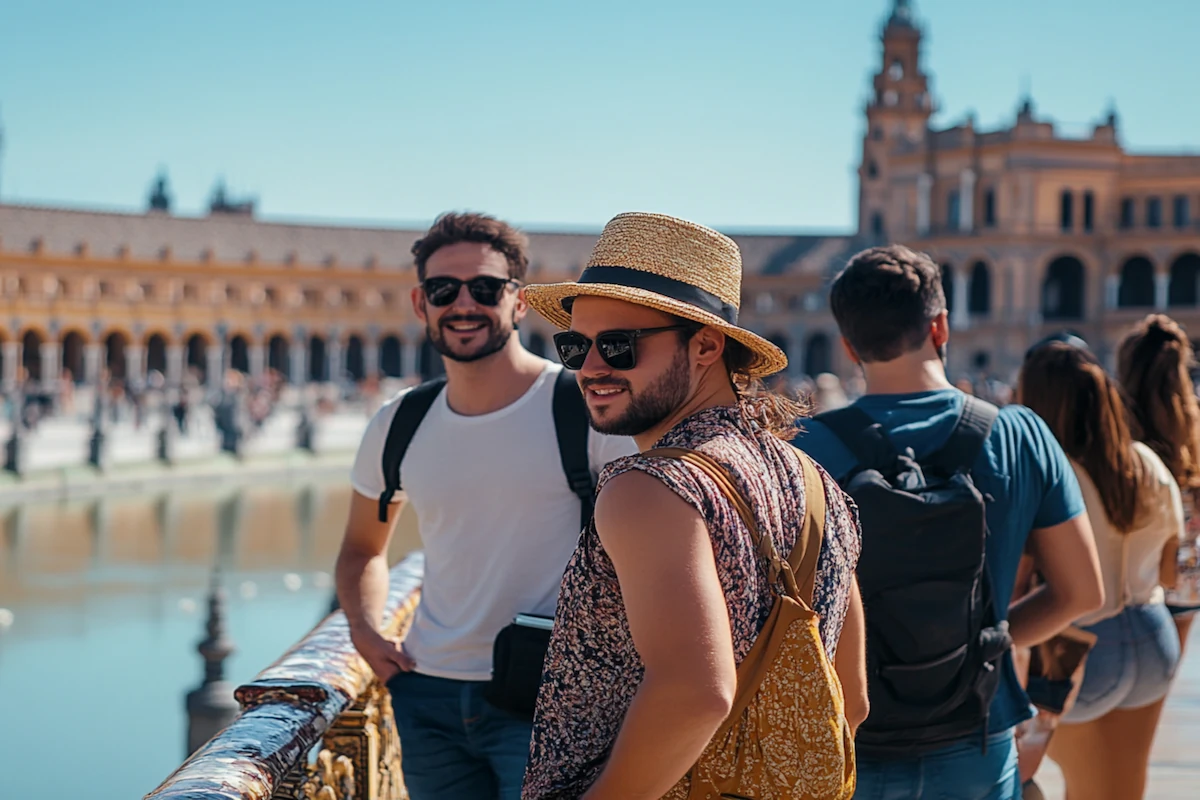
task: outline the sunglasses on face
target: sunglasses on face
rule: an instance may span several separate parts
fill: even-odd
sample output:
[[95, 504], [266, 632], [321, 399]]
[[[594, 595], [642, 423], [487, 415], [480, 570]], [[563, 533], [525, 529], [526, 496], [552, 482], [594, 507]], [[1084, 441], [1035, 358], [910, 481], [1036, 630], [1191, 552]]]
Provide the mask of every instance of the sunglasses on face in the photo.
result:
[[594, 341], [580, 333], [573, 331], [566, 331], [555, 334], [554, 341], [559, 357], [566, 368], [573, 371], [581, 369], [594, 343], [603, 361], [613, 369], [622, 371], [634, 369], [637, 363], [636, 350], [636, 339], [659, 333], [671, 331], [696, 331], [699, 326], [692, 324], [677, 324], [663, 327], [629, 330], [616, 330], [603, 332], [597, 335]]
[[501, 295], [508, 286], [519, 286], [518, 281], [492, 276], [477, 276], [465, 281], [454, 277], [431, 277], [424, 280], [421, 285], [427, 300], [431, 305], [439, 307], [448, 306], [455, 302], [463, 285], [466, 285], [473, 300], [482, 306], [495, 306], [499, 303]]

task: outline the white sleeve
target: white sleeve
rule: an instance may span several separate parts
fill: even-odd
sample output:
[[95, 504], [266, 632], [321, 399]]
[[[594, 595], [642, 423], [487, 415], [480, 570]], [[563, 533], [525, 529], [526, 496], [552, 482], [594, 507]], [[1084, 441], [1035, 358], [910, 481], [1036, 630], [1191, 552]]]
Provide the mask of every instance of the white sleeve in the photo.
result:
[[638, 450], [637, 445], [631, 437], [619, 436], [612, 436], [598, 433], [593, 429], [589, 428], [589, 438], [588, 442], [589, 460], [593, 477], [598, 477], [601, 470], [610, 462], [616, 459], [636, 454]]
[[[385, 490], [385, 484], [382, 465], [382, 451], [393, 419], [406, 390], [381, 406], [369, 423], [361, 440], [350, 475], [352, 488], [358, 493], [369, 498], [377, 500]], [[404, 497], [401, 491], [392, 499], [393, 503], [398, 502]]]

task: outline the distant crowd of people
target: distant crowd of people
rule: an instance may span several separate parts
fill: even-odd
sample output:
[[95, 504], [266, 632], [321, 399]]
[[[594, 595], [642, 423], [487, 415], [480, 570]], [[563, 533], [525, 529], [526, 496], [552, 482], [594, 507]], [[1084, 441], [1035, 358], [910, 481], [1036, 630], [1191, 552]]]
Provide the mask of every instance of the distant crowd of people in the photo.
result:
[[[928, 256], [894, 244], [855, 255], [831, 284], [830, 307], [860, 376], [844, 384], [828, 373], [799, 388], [780, 379], [787, 355], [737, 322], [742, 266], [737, 244], [713, 230], [671, 216], [622, 213], [607, 224], [577, 282], [526, 285], [527, 241], [517, 229], [483, 214], [446, 214], [413, 247], [419, 287], [412, 300], [430, 342], [445, 359], [445, 377], [410, 388], [382, 405], [367, 428], [351, 474], [353, 497], [336, 572], [338, 595], [356, 648], [391, 694], [407, 789], [414, 800], [677, 799], [703, 797], [1015, 800], [1041, 796], [1033, 777], [1046, 752], [1063, 768], [1069, 798], [1131, 800], [1144, 795], [1151, 745], [1200, 597], [1196, 547], [1200, 493], [1200, 409], [1190, 375], [1194, 355], [1181, 327], [1161, 314], [1146, 318], [1121, 341], [1116, 376], [1074, 335], [1053, 335], [1029, 348], [1014, 388], [992, 380], [952, 384], [944, 366], [950, 331], [939, 268]], [[411, 627], [401, 640], [385, 633], [389, 539], [405, 502], [416, 510], [424, 549], [424, 585]], [[515, 330], [531, 308], [558, 327], [554, 364], [525, 350]]]

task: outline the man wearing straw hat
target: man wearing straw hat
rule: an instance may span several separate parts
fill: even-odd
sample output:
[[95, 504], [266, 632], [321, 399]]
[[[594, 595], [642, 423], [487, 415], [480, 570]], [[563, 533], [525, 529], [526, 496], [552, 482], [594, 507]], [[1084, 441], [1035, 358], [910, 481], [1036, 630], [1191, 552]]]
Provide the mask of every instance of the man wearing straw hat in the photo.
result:
[[698, 452], [726, 473], [733, 490], [723, 492], [712, 475], [688, 461], [641, 454], [611, 462], [601, 474], [595, 515], [566, 570], [535, 717], [533, 745], [523, 795], [528, 800], [555, 798], [660, 798], [689, 772], [729, 714], [734, 701], [739, 666], [767, 621], [774, 590], [753, 535], [730, 496], [740, 494], [757, 528], [785, 555], [796, 547], [809, 498], [826, 508], [823, 539], [810, 576], [813, 609], [820, 614], [820, 645], [843, 681], [851, 726], [866, 715], [862, 612], [852, 578], [861, 540], [857, 523], [837, 485], [821, 473], [823, 499], [807, 497], [800, 459], [788, 443], [801, 405], [765, 391], [757, 379], [785, 368], [786, 356], [773, 344], [737, 325], [742, 266], [735, 242], [695, 223], [655, 214], [622, 214], [607, 224], [578, 282], [527, 287], [526, 298], [533, 309], [564, 330], [554, 338], [559, 357], [578, 377], [595, 430], [634, 437], [641, 453], [664, 446]]

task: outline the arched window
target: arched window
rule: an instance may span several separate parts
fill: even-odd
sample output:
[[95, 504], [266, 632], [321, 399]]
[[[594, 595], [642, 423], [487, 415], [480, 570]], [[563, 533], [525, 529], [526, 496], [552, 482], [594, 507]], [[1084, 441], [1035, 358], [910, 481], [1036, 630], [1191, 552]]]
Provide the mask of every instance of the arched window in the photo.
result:
[[347, 343], [345, 361], [345, 370], [354, 382], [362, 381], [366, 376], [366, 369], [363, 340], [361, 336], [354, 334], [348, 338]]
[[976, 261], [972, 267], [969, 286], [968, 313], [974, 316], [988, 316], [991, 312], [991, 292], [990, 271], [986, 263], [982, 261]]
[[233, 337], [230, 343], [230, 368], [244, 374], [249, 374], [249, 344], [245, 336], [239, 334]]
[[1153, 307], [1155, 303], [1155, 287], [1154, 268], [1151, 262], [1143, 257], [1132, 257], [1122, 265], [1119, 279], [1117, 305], [1121, 308]]
[[167, 343], [165, 337], [161, 334], [156, 333], [151, 335], [147, 341], [146, 354], [148, 372], [156, 371], [164, 375], [167, 370]]
[[1198, 294], [1197, 281], [1200, 276], [1200, 255], [1189, 253], [1181, 256], [1174, 261], [1171, 267], [1168, 291], [1168, 305], [1192, 307], [1198, 305]]
[[1084, 318], [1084, 300], [1085, 274], [1083, 264], [1077, 258], [1070, 256], [1063, 256], [1056, 259], [1049, 265], [1042, 289], [1042, 315], [1044, 320], [1079, 320]]
[[207, 337], [200, 333], [193, 333], [186, 341], [186, 364], [188, 368], [196, 373], [200, 380], [207, 380], [207, 349], [208, 341]]
[[322, 336], [314, 334], [309, 341], [308, 353], [309, 357], [308, 372], [308, 380], [314, 382], [324, 382], [329, 380], [328, 367], [328, 361], [326, 355], [326, 342]]
[[126, 335], [118, 331], [114, 331], [104, 339], [105, 351], [105, 366], [109, 373], [110, 378], [114, 380], [123, 380], [127, 374], [126, 348], [128, 343]]
[[280, 374], [286, 379], [291, 379], [291, 370], [288, 340], [282, 335], [276, 334], [271, 336], [268, 342], [268, 368]]
[[63, 339], [62, 348], [62, 361], [63, 377], [71, 380], [76, 383], [81, 383], [85, 380], [84, 351], [85, 340], [82, 334], [77, 331], [69, 331]]
[[871, 234], [876, 237], [883, 237], [885, 234], [885, 227], [883, 215], [877, 211], [872, 213], [871, 218]]
[[832, 350], [829, 337], [823, 333], [815, 333], [809, 337], [805, 347], [805, 373], [810, 376], [815, 377], [820, 374], [832, 371]]
[[381, 340], [380, 347], [380, 370], [383, 376], [387, 377], [398, 378], [403, 375], [402, 346], [400, 339], [394, 335], [388, 335]]
[[22, 338], [22, 365], [26, 371], [26, 378], [30, 381], [41, 381], [43, 377], [41, 353], [42, 337], [37, 330], [29, 329]]

